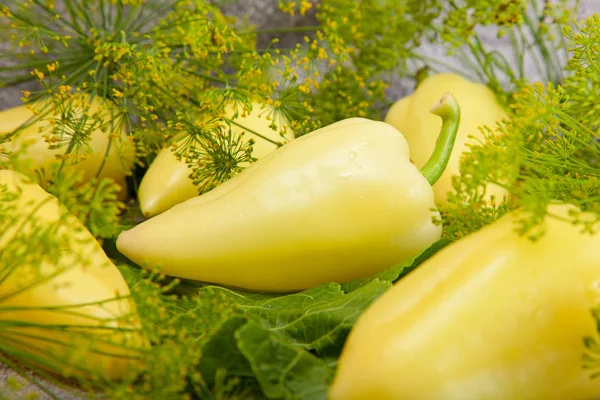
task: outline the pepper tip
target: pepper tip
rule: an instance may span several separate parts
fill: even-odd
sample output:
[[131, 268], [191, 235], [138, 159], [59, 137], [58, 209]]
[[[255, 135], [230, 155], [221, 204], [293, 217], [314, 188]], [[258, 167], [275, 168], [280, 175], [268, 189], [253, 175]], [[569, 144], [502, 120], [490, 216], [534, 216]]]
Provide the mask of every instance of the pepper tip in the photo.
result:
[[450, 101], [455, 101], [455, 100], [452, 94], [448, 92], [444, 92], [440, 99], [438, 99], [431, 107], [429, 112], [433, 113], [442, 106]]

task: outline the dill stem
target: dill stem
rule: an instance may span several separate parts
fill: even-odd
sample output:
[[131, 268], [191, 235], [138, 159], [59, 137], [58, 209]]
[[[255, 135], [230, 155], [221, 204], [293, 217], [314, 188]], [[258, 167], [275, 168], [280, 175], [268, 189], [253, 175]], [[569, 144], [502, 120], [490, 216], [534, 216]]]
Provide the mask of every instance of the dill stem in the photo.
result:
[[423, 55], [413, 51], [410, 54], [411, 58], [417, 59], [427, 64], [428, 65], [432, 65], [438, 72], [441, 70], [435, 68], [435, 63], [440, 67], [444, 68], [447, 70], [463, 76], [465, 75], [464, 72], [455, 66], [440, 59], [435, 58]]
[[[471, 44], [467, 44], [471, 52], [472, 57], [468, 56], [470, 55], [462, 49], [459, 50], [462, 55], [461, 60], [463, 65], [467, 64], [471, 71], [475, 73], [480, 81], [485, 82], [487, 77], [478, 57], [471, 48]], [[475, 61], [472, 60], [475, 59]]]
[[72, 24], [71, 24], [67, 21], [61, 18], [55, 19], [56, 12], [51, 9], [45, 4], [39, 0], [34, 0], [34, 3], [44, 11], [46, 12], [47, 16], [47, 18], [57, 21], [65, 28], [70, 31], [77, 34], [79, 33]]
[[[58, 170], [56, 174], [56, 180], [60, 180], [64, 166], [66, 161], [66, 157], [63, 157], [59, 166]], [[72, 138], [64, 154], [65, 156], [69, 155], [72, 151], [75, 145], [75, 140], [76, 139]]]
[[26, 75], [16, 76], [8, 81], [3, 81], [2, 84], [2, 88], [15, 86], [24, 83], [29, 82], [34, 80], [31, 76], [30, 74], [24, 74]]
[[[487, 76], [482, 63], [478, 56], [475, 46], [470, 41], [466, 41], [467, 46], [471, 52], [472, 57], [461, 48], [456, 49], [460, 54], [459, 58], [462, 65], [468, 68], [471, 72], [475, 73], [480, 81], [485, 81]], [[435, 60], [436, 63], [443, 65], [447, 68], [460, 74], [465, 75], [463, 71], [459, 71], [456, 67], [449, 66], [451, 65], [440, 60]], [[432, 23], [431, 29], [438, 34], [441, 35], [444, 31], [437, 25]], [[453, 8], [457, 9], [458, 6], [452, 1], [448, 1]], [[477, 61], [475, 62], [471, 59], [473, 58]], [[432, 60], [431, 58], [427, 57], [427, 59]]]
[[[108, 5], [108, 10], [107, 21], [114, 24], [109, 28], [115, 28], [118, 26], [114, 23], [113, 14], [114, 10], [114, 6], [119, 3], [121, 2], [119, 1], [113, 1], [109, 0]], [[118, 30], [112, 29], [113, 34], [114, 33], [118, 32]]]
[[546, 78], [548, 82], [561, 83], [562, 77], [559, 71], [560, 67], [560, 62], [556, 58], [552, 51], [549, 50], [545, 41], [541, 36], [539, 30], [535, 26], [530, 16], [526, 12], [524, 16], [526, 25], [529, 29], [534, 38], [534, 41], [544, 60], [544, 65], [546, 66], [545, 71], [538, 71], [541, 73], [545, 72]]
[[[126, 29], [122, 29], [128, 32], [136, 32], [141, 30], [148, 25], [152, 24], [158, 17], [163, 17], [168, 13], [169, 9], [173, 8], [175, 2], [171, 0], [167, 1], [164, 1], [158, 8], [154, 9], [146, 15], [144, 15], [144, 11], [151, 7], [143, 6], [138, 7], [138, 13], [137, 17], [132, 21], [132, 25], [126, 26]], [[143, 40], [143, 36], [144, 35], [140, 36], [140, 40]], [[150, 29], [146, 29], [146, 31], [150, 31]]]
[[469, 47], [471, 51], [475, 57], [483, 74], [490, 83], [495, 77], [490, 73], [487, 62], [486, 57], [487, 53], [484, 48], [482, 43], [480, 42], [478, 37], [475, 36], [476, 43], [469, 41]]
[[55, 61], [57, 61], [61, 64], [65, 62], [78, 61], [83, 61], [86, 59], [78, 55], [73, 57], [55, 60], [44, 59], [44, 60], [31, 61], [27, 63], [20, 64], [7, 66], [0, 66], [0, 72], [15, 71], [25, 69], [29, 69], [33, 68], [47, 65]]
[[[47, 350], [30, 342], [26, 342], [20, 339], [23, 337], [28, 337], [32, 339], [42, 340], [57, 345], [62, 345], [66, 348], [69, 347], [67, 343], [53, 339], [48, 338], [37, 335], [26, 334], [22, 332], [18, 332], [18, 337], [14, 334], [10, 335], [10, 331], [8, 335], [6, 333], [2, 334], [3, 339], [0, 345], [0, 351], [3, 347], [7, 348], [5, 343], [13, 342], [13, 345], [28, 350], [16, 350], [11, 351], [13, 356], [19, 353], [21, 360], [26, 360], [31, 359], [35, 352], [43, 354], [48, 352]], [[41, 359], [37, 358], [32, 361], [52, 370], [61, 370], [65, 367], [72, 367], [67, 360], [62, 360], [57, 357], [49, 357], [47, 356]], [[93, 371], [82, 366], [78, 366], [79, 370], [89, 374]]]
[[129, 12], [126, 13], [126, 16], [121, 25], [121, 30], [125, 31], [123, 32], [132, 33], [136, 31], [132, 28], [136, 21], [139, 21], [141, 17], [143, 12], [142, 7], [138, 7], [135, 11], [135, 12], [129, 8]]
[[[5, 295], [0, 298], [0, 303], [12, 297], [22, 293], [28, 290], [37, 286], [42, 285], [62, 274], [72, 267], [73, 269], [76, 265], [74, 261], [70, 266], [62, 269], [59, 269], [51, 274], [45, 275], [37, 281], [30, 283], [26, 286], [21, 287], [17, 290]], [[9, 275], [2, 280], [8, 279]], [[52, 200], [52, 198], [49, 199]]]
[[71, 19], [71, 23], [73, 27], [76, 31], [80, 33], [81, 37], [85, 36], [84, 35], [84, 31], [79, 23], [79, 22], [76, 16], [76, 13], [71, 2], [71, 0], [64, 0], [63, 2], [68, 12]]
[[[560, 118], [561, 122], [565, 123], [568, 126], [575, 130], [575, 131], [584, 132], [591, 137], [596, 137], [594, 138], [600, 139], [600, 134], [591, 130], [586, 126], [577, 120], [566, 113], [560, 110], [555, 110], [556, 115]], [[600, 142], [595, 142], [596, 145], [600, 146]]]
[[[123, 15], [123, 9], [124, 7], [122, 2], [117, 2], [117, 12], [116, 19], [114, 24], [115, 28], [115, 32], [117, 32], [121, 30], [122, 19]], [[112, 10], [112, 6], [111, 9]], [[111, 12], [112, 15], [112, 11]]]
[[[67, 77], [67, 82], [76, 82], [76, 78], [77, 78], [81, 75], [88, 72], [88, 68], [94, 63], [93, 57], [92, 59], [89, 59], [86, 63], [82, 64], [79, 68], [74, 71], [69, 73]], [[73, 65], [68, 65], [70, 66], [74, 66], [78, 64], [71, 64]]]
[[261, 134], [256, 131], [249, 128], [239, 123], [228, 118], [224, 118], [225, 120], [229, 122], [258, 137], [264, 140], [276, 145], [278, 143], [277, 142]]
[[283, 28], [261, 29], [246, 31], [237, 33], [238, 37], [239, 36], [250, 34], [280, 33], [303, 32], [317, 31], [322, 28], [319, 24], [314, 26], [302, 26]]
[[[89, 14], [89, 10], [85, 10], [82, 6], [79, 1], [75, 0], [72, 3], [76, 7], [78, 16], [82, 18], [85, 23], [88, 33], [93, 27], [94, 29], [95, 25], [88, 15]], [[72, 0], [67, 0], [70, 4]]]
[[[515, 60], [516, 66], [517, 64], [519, 78], [522, 79], [525, 77], [525, 40], [524, 33], [521, 26], [517, 25], [509, 31], [509, 34], [514, 51]], [[518, 30], [519, 34], [518, 36], [516, 32]]]
[[[11, 311], [34, 310], [57, 311], [73, 314], [100, 321], [112, 321], [119, 320], [121, 316], [110, 319], [96, 317], [86, 314], [78, 313], [67, 310], [72, 309], [98, 305], [102, 305], [116, 301], [131, 298], [131, 295], [119, 295], [108, 299], [90, 302], [82, 302], [74, 304], [50, 306], [38, 306], [34, 307], [26, 305], [27, 306], [10, 306], [8, 307], [4, 306], [0, 307], [0, 312]], [[7, 321], [1, 321], [0, 325], [4, 324]]]
[[188, 74], [214, 82], [221, 83], [227, 85], [236, 87], [242, 89], [246, 89], [248, 88], [242, 85], [241, 85], [234, 81], [229, 81], [231, 80], [216, 77], [206, 74], [201, 73], [191, 70], [186, 69], [182, 69], [182, 71]]
[[105, 13], [105, 5], [104, 0], [99, 0], [99, 4], [101, 19], [101, 23], [103, 31], [108, 31], [108, 26], [107, 21], [108, 21], [107, 17]]

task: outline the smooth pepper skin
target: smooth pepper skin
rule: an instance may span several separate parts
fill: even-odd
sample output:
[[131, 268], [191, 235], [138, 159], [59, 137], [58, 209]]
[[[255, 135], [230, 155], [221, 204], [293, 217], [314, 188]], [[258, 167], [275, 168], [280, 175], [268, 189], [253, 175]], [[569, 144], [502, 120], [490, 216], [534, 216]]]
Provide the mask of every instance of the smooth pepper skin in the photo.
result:
[[[0, 234], [0, 255], [16, 234], [25, 235], [60, 224], [55, 234], [68, 236], [68, 246], [54, 262], [47, 260], [41, 265], [15, 264], [9, 259], [0, 256], [0, 343], [30, 354], [40, 367], [61, 374], [69, 365], [75, 375], [87, 377], [96, 374], [104, 378], [117, 379], [123, 376], [136, 360], [130, 357], [138, 355], [133, 349], [142, 346], [144, 342], [139, 331], [139, 321], [132, 298], [114, 298], [129, 295], [130, 291], [122, 275], [111, 262], [95, 239], [75, 217], [67, 213], [66, 209], [56, 199], [26, 177], [14, 171], [0, 170], [0, 185], [7, 185], [10, 191], [21, 190], [18, 200], [9, 202], [5, 206], [14, 206], [17, 218], [13, 221], [1, 223], [9, 228]], [[73, 348], [81, 350], [81, 359], [77, 358], [66, 364], [59, 363], [71, 354]], [[56, 326], [66, 325], [66, 330], [84, 333], [73, 337]], [[26, 221], [31, 214], [37, 219], [34, 227]], [[46, 280], [42, 280], [40, 274], [44, 276], [57, 275]], [[131, 330], [119, 331], [111, 330], [106, 327]], [[50, 325], [46, 329], [38, 325]], [[129, 351], [123, 346], [131, 346]]]
[[[26, 161], [31, 161], [33, 169], [26, 174], [32, 177], [36, 176], [36, 171], [47, 179], [51, 177], [50, 171], [61, 163], [56, 157], [65, 153], [68, 145], [64, 145], [57, 149], [49, 149], [48, 144], [44, 139], [43, 134], [48, 131], [49, 122], [44, 118], [19, 129], [25, 123], [35, 115], [25, 105], [0, 111], [0, 143], [3, 135], [12, 133], [18, 129], [18, 133], [0, 145], [8, 151], [18, 151], [24, 143], [32, 143], [27, 148], [25, 155], [21, 157]], [[76, 164], [66, 163], [67, 168], [76, 169], [83, 172], [83, 180], [87, 181], [97, 176], [101, 179], [105, 177], [111, 178], [122, 187], [121, 197], [124, 197], [126, 182], [125, 178], [132, 168], [135, 157], [135, 149], [134, 144], [126, 139], [126, 134], [124, 130], [110, 129], [104, 133], [101, 129], [96, 129], [91, 134], [89, 142], [92, 152], [86, 159]], [[99, 112], [102, 100], [96, 97], [92, 101], [88, 112], [91, 114]], [[112, 139], [108, 155], [104, 161], [109, 144], [109, 135], [121, 136], [122, 140]], [[111, 116], [103, 114], [103, 119], [112, 120]], [[81, 110], [79, 110], [78, 118], [81, 118]], [[58, 118], [58, 115], [52, 115], [51, 118]], [[40, 134], [39, 129], [45, 129]]]
[[[598, 302], [600, 277], [600, 235], [581, 234], [580, 227], [554, 218], [546, 219], [546, 233], [538, 242], [531, 242], [514, 231], [516, 211], [503, 217], [494, 223], [446, 247], [398, 282], [378, 299], [358, 320], [346, 341], [330, 391], [330, 400], [389, 400], [393, 399], [438, 400], [587, 400], [597, 399], [600, 393], [600, 379], [590, 379], [590, 371], [582, 369], [582, 356], [585, 351], [584, 336], [597, 336], [595, 322], [590, 311]], [[549, 212], [566, 218], [570, 205], [551, 205]]]
[[[395, 102], [388, 111], [384, 120], [398, 129], [405, 137], [411, 150], [411, 158], [417, 167], [421, 168], [427, 161], [434, 148], [441, 123], [437, 117], [429, 113], [429, 106], [445, 92], [452, 93], [461, 107], [461, 120], [455, 144], [447, 167], [442, 176], [433, 186], [436, 202], [443, 203], [447, 201], [447, 193], [453, 191], [452, 182], [452, 176], [460, 176], [459, 165], [461, 155], [469, 150], [467, 144], [477, 144], [483, 137], [478, 128], [485, 125], [492, 129], [507, 115], [496, 99], [494, 93], [485, 85], [469, 81], [456, 74], [440, 73], [426, 78], [416, 89], [414, 93]], [[495, 185], [488, 185], [487, 190], [488, 199], [493, 194], [498, 202], [507, 194], [504, 189]]]
[[[435, 209], [432, 187], [425, 177], [409, 160], [409, 149], [403, 136], [392, 126], [383, 122], [359, 118], [349, 118], [312, 132], [293, 141], [266, 156], [233, 178], [207, 194], [193, 198], [120, 234], [116, 243], [119, 251], [138, 264], [158, 267], [168, 275], [254, 290], [276, 292], [301, 290], [331, 281], [342, 282], [371, 275], [416, 254], [440, 238], [442, 228], [431, 220], [440, 215]], [[455, 125], [446, 132], [457, 132]]]
[[[198, 188], [189, 177], [192, 171], [183, 160], [178, 160], [170, 148], [165, 148], [159, 152], [142, 179], [138, 193], [140, 208], [144, 216], [151, 217], [159, 214], [174, 206], [198, 195]], [[279, 131], [270, 127], [272, 120], [268, 118], [261, 104], [253, 102], [251, 111], [246, 115], [241, 114], [235, 119], [231, 108], [226, 109], [226, 116], [232, 119], [231, 129], [234, 135], [240, 135], [244, 133], [241, 137], [244, 142], [255, 140], [252, 149], [252, 156], [259, 159], [277, 149], [279, 143], [284, 144], [294, 139], [295, 135], [287, 125], [286, 134], [282, 137]]]

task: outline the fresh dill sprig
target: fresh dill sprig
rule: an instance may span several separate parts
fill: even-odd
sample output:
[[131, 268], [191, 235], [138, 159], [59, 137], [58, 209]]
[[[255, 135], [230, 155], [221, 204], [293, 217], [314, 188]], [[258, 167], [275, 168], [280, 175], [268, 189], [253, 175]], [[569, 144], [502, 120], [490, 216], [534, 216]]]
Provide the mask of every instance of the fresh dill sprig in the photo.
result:
[[[124, 189], [120, 185], [126, 184], [123, 179], [116, 179], [120, 171], [130, 168], [132, 156], [131, 151], [131, 144], [114, 133], [118, 119], [108, 119], [95, 105], [91, 105], [84, 96], [75, 95], [65, 92], [60, 102], [55, 96], [51, 101], [39, 101], [29, 106], [33, 112], [30, 119], [12, 132], [7, 132], [5, 138], [10, 139], [14, 135], [17, 139], [7, 145], [0, 160], [0, 168], [18, 171], [36, 179], [44, 189], [53, 194], [84, 223], [93, 234], [99, 237], [110, 237], [115, 234], [119, 214], [123, 207]], [[110, 153], [100, 153], [106, 149], [97, 145], [95, 150], [89, 143], [98, 143], [98, 135], [104, 135], [104, 131], [109, 137], [107, 141]], [[40, 144], [34, 144], [33, 158], [27, 155], [31, 139], [37, 140]], [[47, 114], [46, 118], [39, 117], [44, 110]]]
[[[487, 127], [485, 141], [471, 148], [471, 152], [461, 159], [461, 176], [454, 181], [454, 192], [450, 197], [450, 205], [443, 207], [448, 223], [446, 227], [448, 237], [459, 237], [472, 232], [500, 217], [504, 212], [518, 207], [532, 212], [521, 218], [519, 232], [534, 239], [543, 234], [543, 221], [547, 213], [547, 205], [554, 202], [565, 202], [577, 205], [581, 210], [570, 216], [573, 221], [580, 224], [582, 230], [592, 232], [600, 230], [600, 173], [596, 166], [600, 157], [600, 145], [597, 132], [571, 114], [571, 109], [580, 110], [579, 102], [589, 99], [569, 95], [570, 86], [543, 85], [539, 83], [523, 87], [512, 99], [510, 117], [493, 128]], [[508, 190], [511, 198], [500, 205], [487, 203], [481, 199], [486, 185], [491, 183], [502, 186]], [[582, 212], [591, 212], [597, 215], [595, 219], [579, 218]]]
[[[142, 342], [138, 342], [137, 315], [127, 310], [133, 303], [127, 295], [108, 291], [108, 296], [100, 297], [80, 292], [86, 288], [72, 285], [89, 285], [91, 276], [105, 273], [98, 283], [103, 284], [102, 279], [111, 280], [111, 272], [102, 268], [110, 268], [107, 257], [99, 257], [99, 246], [75, 218], [50, 195], [41, 196], [42, 191], [39, 187], [25, 190], [21, 185], [12, 188], [3, 182], [0, 186], [0, 285], [0, 361], [10, 364], [12, 359], [48, 378], [60, 372], [61, 377], [71, 379], [83, 386], [111, 381], [103, 371], [104, 362], [117, 369], [131, 360], [137, 360], [143, 350]], [[88, 287], [92, 292], [97, 288]], [[80, 291], [78, 296], [72, 292]]]
[[[210, 3], [185, 0], [155, 1], [65, 1], [63, 9], [56, 9], [53, 1], [27, 1], [10, 1], [2, 7], [0, 17], [8, 28], [6, 35], [14, 45], [7, 55], [15, 62], [0, 69], [0, 83], [11, 85], [28, 80], [39, 81], [40, 90], [24, 92], [27, 103], [52, 97], [55, 111], [59, 111], [64, 128], [55, 128], [52, 145], [68, 154], [79, 155], [89, 151], [89, 135], [83, 134], [97, 128], [91, 122], [125, 132], [135, 143], [138, 164], [146, 168], [160, 148], [174, 144], [178, 156], [190, 154], [189, 140], [179, 140], [185, 135], [194, 138], [200, 129], [208, 139], [201, 141], [190, 140], [196, 145], [190, 164], [193, 176], [215, 176], [218, 183], [239, 172], [247, 162], [247, 148], [240, 149], [237, 138], [225, 139], [217, 124], [194, 126], [180, 123], [181, 115], [191, 110], [220, 118], [226, 105], [257, 100], [269, 105], [273, 111], [272, 124], [282, 126], [293, 125], [299, 127], [307, 122], [310, 109], [307, 103], [298, 101], [293, 92], [300, 90], [295, 73], [278, 74], [276, 66], [284, 62], [277, 48], [257, 49], [255, 28], [242, 21], [223, 15], [218, 7]], [[59, 109], [71, 93], [80, 93], [107, 100], [112, 113], [100, 121], [90, 121], [86, 129], [74, 129], [74, 120]], [[203, 192], [214, 186], [207, 185], [198, 189]], [[128, 175], [133, 174], [130, 168], [123, 171]]]
[[81, 221], [82, 221], [93, 235], [99, 238], [110, 238], [115, 236], [119, 232], [118, 225], [125, 204], [120, 201], [118, 196], [119, 188], [113, 181], [107, 178], [100, 180], [93, 178], [93, 179], [82, 183], [80, 174], [74, 174], [71, 176], [64, 176], [63, 179], [56, 181], [47, 188], [48, 192], [63, 200], [63, 204]]
[[[565, 69], [569, 50], [561, 29], [571, 24], [579, 7], [579, 0], [538, 1], [534, 0], [451, 0], [440, 14], [439, 22], [430, 24], [430, 33], [427, 37], [429, 43], [435, 46], [441, 46], [455, 63], [451, 65], [445, 61], [430, 57], [418, 50], [413, 53], [414, 58], [421, 61], [415, 65], [435, 71], [451, 71], [464, 75], [470, 79], [485, 83], [495, 92], [502, 103], [508, 106], [511, 94], [535, 80], [544, 83], [561, 84], [566, 76]], [[497, 42], [485, 41], [486, 37], [496, 36]], [[500, 42], [509, 44], [500, 48], [495, 44]]]
[[[519, 232], [534, 239], [543, 233], [543, 223], [547, 204], [554, 202], [567, 202], [577, 205], [581, 211], [595, 213], [596, 219], [579, 219], [579, 213], [572, 214], [572, 220], [580, 224], [584, 231], [597, 231], [600, 220], [600, 186], [598, 167], [600, 160], [600, 146], [595, 97], [600, 76], [597, 44], [600, 22], [597, 15], [582, 21], [565, 21], [575, 11], [568, 8], [569, 2], [560, 2], [538, 9], [539, 21], [547, 21], [546, 14], [558, 17], [564, 32], [551, 38], [561, 43], [560, 51], [571, 51], [560, 74], [560, 78], [532, 82], [522, 81], [507, 98], [508, 118], [491, 127], [479, 127], [486, 132], [485, 139], [471, 149], [470, 153], [461, 159], [461, 177], [456, 179], [450, 205], [442, 208], [449, 222], [445, 233], [452, 238], [461, 237], [493, 221], [510, 209], [519, 207], [532, 211], [521, 222]], [[490, 204], [483, 201], [481, 196], [486, 184], [496, 184], [504, 187], [511, 193], [511, 199], [502, 204]], [[544, 30], [544, 35], [550, 35], [550, 30]]]
[[[330, 0], [316, 4], [315, 17], [320, 24], [315, 32], [303, 38], [309, 47], [298, 47], [290, 63], [295, 69], [299, 68], [305, 76], [304, 83], [299, 87], [303, 101], [310, 105], [313, 125], [309, 125], [312, 129], [332, 123], [344, 118], [357, 117], [380, 119], [389, 105], [386, 90], [390, 88], [397, 76], [413, 76], [411, 68], [415, 50], [419, 45], [431, 22], [440, 14], [441, 2], [431, 0], [385, 1], [372, 0], [357, 2], [342, 0]], [[282, 9], [292, 14], [307, 12], [309, 1], [281, 1]]]

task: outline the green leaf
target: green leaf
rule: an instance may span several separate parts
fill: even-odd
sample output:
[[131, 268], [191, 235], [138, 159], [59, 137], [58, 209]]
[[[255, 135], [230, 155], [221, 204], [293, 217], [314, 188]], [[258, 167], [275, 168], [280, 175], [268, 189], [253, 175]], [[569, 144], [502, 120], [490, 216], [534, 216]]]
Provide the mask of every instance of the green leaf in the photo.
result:
[[206, 381], [211, 382], [215, 382], [219, 370], [223, 369], [233, 376], [244, 376], [249, 377], [253, 376], [250, 366], [246, 358], [242, 355], [237, 346], [235, 335], [236, 331], [247, 323], [247, 319], [242, 317], [236, 316], [225, 321], [211, 336], [204, 344], [202, 350], [202, 354], [198, 370]]
[[333, 370], [322, 360], [299, 347], [293, 345], [287, 336], [275, 331], [266, 329], [256, 323], [250, 322], [237, 331], [235, 335], [239, 348], [249, 361], [253, 371], [266, 397], [270, 399], [303, 399], [326, 400], [328, 387], [333, 375]]
[[[194, 307], [183, 307], [187, 314], [198, 316], [194, 321], [194, 326], [189, 326], [191, 321], [183, 324], [188, 330], [197, 332], [202, 350], [202, 355], [198, 369], [204, 380], [214, 384], [218, 372], [225, 370], [228, 377], [255, 378], [268, 398], [275, 399], [313, 399], [326, 398], [326, 388], [335, 368], [346, 338], [357, 319], [376, 299], [392, 286], [393, 282], [406, 274], [450, 242], [444, 239], [437, 242], [415, 257], [398, 264], [372, 277], [358, 280], [342, 285], [335, 283], [328, 283], [296, 293], [288, 294], [274, 294], [256, 293], [210, 285], [203, 285], [194, 289], [198, 295], [193, 299]], [[189, 295], [195, 283], [187, 282], [185, 291]]]
[[199, 294], [202, 300], [198, 302], [208, 308], [215, 302], [208, 299], [219, 298], [218, 306], [222, 311], [204, 311], [213, 325], [221, 315], [226, 315], [222, 309], [226, 303], [232, 304], [236, 311], [267, 329], [287, 333], [295, 344], [324, 355], [338, 354], [348, 332], [360, 314], [379, 296], [392, 285], [389, 281], [374, 280], [350, 293], [344, 293], [338, 284], [330, 283], [294, 294], [274, 296], [263, 295], [255, 297], [228, 289], [212, 286], [203, 288]]

